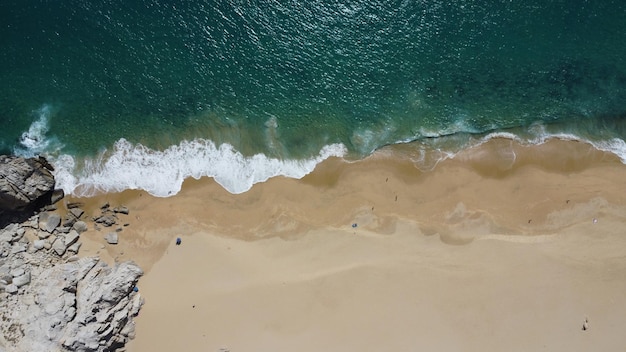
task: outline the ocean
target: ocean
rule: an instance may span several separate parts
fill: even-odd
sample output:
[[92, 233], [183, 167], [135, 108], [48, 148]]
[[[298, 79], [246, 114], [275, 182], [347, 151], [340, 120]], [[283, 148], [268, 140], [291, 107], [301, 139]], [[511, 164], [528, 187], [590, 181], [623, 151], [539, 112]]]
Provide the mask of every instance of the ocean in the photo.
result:
[[57, 186], [78, 197], [137, 188], [162, 197], [176, 194], [186, 178], [211, 177], [231, 193], [244, 193], [256, 183], [278, 176], [302, 178], [329, 156], [358, 161], [387, 146], [412, 144], [416, 155], [435, 154], [446, 159], [493, 138], [510, 138], [524, 144], [540, 144], [551, 138], [579, 140], [626, 160], [626, 3], [622, 1], [427, 1], [329, 0], [285, 1], [57, 0], [2, 0], [0, 7], [0, 152], [26, 156], [44, 155], [54, 164]]

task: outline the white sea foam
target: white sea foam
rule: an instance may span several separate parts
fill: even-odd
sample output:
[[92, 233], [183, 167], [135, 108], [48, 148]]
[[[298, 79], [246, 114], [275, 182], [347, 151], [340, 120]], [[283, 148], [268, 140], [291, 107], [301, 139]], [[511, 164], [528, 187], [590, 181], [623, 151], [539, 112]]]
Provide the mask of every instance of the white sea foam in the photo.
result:
[[411, 159], [414, 164], [420, 171], [425, 172], [433, 171], [439, 163], [454, 156], [453, 153], [438, 149], [428, 152], [421, 148], [418, 152], [417, 156], [412, 157]]
[[613, 139], [606, 141], [592, 143], [596, 148], [604, 151], [612, 153], [618, 156], [622, 163], [626, 164], [626, 143], [624, 140], [617, 138], [613, 138]]
[[50, 119], [52, 108], [46, 104], [39, 109], [33, 112], [35, 119], [31, 124], [28, 130], [22, 133], [18, 145], [14, 146], [13, 151], [15, 155], [26, 157], [30, 157], [60, 149], [62, 147], [56, 138], [48, 136]]
[[490, 140], [495, 139], [501, 138], [504, 139], [509, 139], [514, 140], [518, 142], [523, 142], [521, 138], [520, 138], [516, 135], [512, 133], [506, 132], [492, 132], [494, 133], [490, 133], [483, 138], [480, 142], [481, 144]]
[[512, 133], [506, 132], [493, 132], [483, 137], [476, 145], [479, 145], [495, 138], [501, 138], [514, 140], [522, 144], [531, 145], [540, 145], [552, 139], [557, 139], [569, 141], [577, 141], [588, 144], [599, 150], [613, 154], [620, 158], [621, 162], [626, 164], [626, 141], [619, 138], [614, 138], [607, 140], [593, 141], [573, 134], [563, 133], [551, 133], [547, 131], [543, 125], [538, 124], [529, 128], [534, 138], [528, 139], [524, 139]]
[[100, 192], [115, 192], [127, 189], [142, 189], [155, 196], [164, 197], [170, 196], [179, 192], [185, 179], [191, 177], [197, 179], [204, 176], [211, 177], [228, 191], [234, 194], [246, 192], [255, 184], [276, 176], [283, 176], [293, 178], [301, 178], [312, 171], [318, 163], [332, 156], [340, 157], [346, 154], [346, 148], [341, 144], [333, 144], [324, 147], [317, 156], [303, 160], [279, 160], [260, 154], [249, 157], [244, 156], [230, 145], [224, 143], [218, 147], [211, 141], [200, 139], [192, 141], [184, 141], [163, 151], [152, 150], [140, 144], [132, 144], [123, 138], [114, 144], [112, 151], [104, 151], [98, 158], [86, 161], [81, 170], [77, 170], [76, 162], [69, 155], [64, 155], [55, 160], [57, 187], [64, 189], [66, 193], [78, 196], [90, 196]]
[[535, 140], [530, 142], [534, 144], [542, 144], [549, 140], [554, 138], [563, 140], [578, 141], [592, 145], [596, 149], [613, 154], [620, 158], [622, 163], [626, 164], [626, 142], [620, 138], [613, 138], [606, 140], [591, 140], [583, 138], [573, 134], [563, 133], [550, 133], [546, 131], [545, 126], [541, 125], [537, 125], [532, 131], [535, 135]]

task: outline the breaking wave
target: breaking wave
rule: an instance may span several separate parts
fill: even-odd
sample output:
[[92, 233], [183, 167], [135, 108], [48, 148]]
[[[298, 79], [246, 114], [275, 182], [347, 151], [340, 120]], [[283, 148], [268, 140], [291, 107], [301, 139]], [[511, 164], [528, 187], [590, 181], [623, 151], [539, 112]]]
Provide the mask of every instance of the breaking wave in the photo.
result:
[[95, 159], [86, 159], [81, 167], [71, 155], [61, 155], [55, 160], [57, 188], [61, 188], [68, 194], [79, 196], [91, 196], [101, 192], [117, 192], [129, 189], [142, 189], [155, 196], [162, 197], [171, 196], [179, 192], [185, 179], [189, 177], [198, 179], [204, 176], [211, 177], [229, 192], [236, 194], [246, 192], [255, 184], [276, 176], [283, 176], [293, 178], [301, 178], [311, 172], [318, 163], [330, 157], [342, 157], [346, 152], [346, 147], [338, 143], [323, 147], [317, 156], [302, 160], [281, 160], [258, 154], [248, 157], [243, 155], [228, 144], [217, 146], [211, 141], [200, 139], [182, 142], [163, 151], [154, 150], [139, 144], [134, 144], [124, 139], [119, 139], [115, 144], [111, 151], [104, 151]]
[[13, 153], [18, 156], [31, 157], [45, 153], [49, 153], [55, 150], [59, 150], [63, 147], [55, 137], [48, 136], [50, 119], [52, 112], [51, 106], [46, 104], [37, 110], [34, 111], [35, 119], [30, 125], [28, 130], [22, 133], [17, 143], [13, 148]]

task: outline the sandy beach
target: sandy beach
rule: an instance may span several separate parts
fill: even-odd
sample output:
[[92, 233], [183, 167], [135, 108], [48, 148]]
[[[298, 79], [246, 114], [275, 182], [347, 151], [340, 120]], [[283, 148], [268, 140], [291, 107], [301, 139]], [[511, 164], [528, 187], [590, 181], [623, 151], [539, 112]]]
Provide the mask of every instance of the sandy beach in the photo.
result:
[[[138, 286], [146, 302], [136, 321], [136, 337], [127, 351], [408, 351], [431, 350], [482, 351], [545, 351], [622, 350], [626, 347], [626, 235], [626, 197], [624, 193], [626, 167], [614, 156], [596, 150], [584, 143], [554, 140], [540, 146], [526, 147], [504, 139], [495, 139], [427, 169], [428, 163], [417, 162], [409, 146], [380, 150], [366, 160], [353, 163], [330, 158], [302, 180], [273, 178], [240, 195], [231, 195], [210, 179], [188, 180], [179, 195], [158, 199], [138, 190], [83, 199], [67, 197], [65, 201], [84, 201], [87, 213], [95, 214], [104, 202], [130, 208], [118, 246], [104, 245], [103, 232], [92, 229], [82, 235], [81, 255], [99, 255], [110, 262], [132, 259], [146, 271]], [[176, 237], [183, 239], [180, 246], [175, 245]], [[586, 318], [589, 329], [582, 330]]]

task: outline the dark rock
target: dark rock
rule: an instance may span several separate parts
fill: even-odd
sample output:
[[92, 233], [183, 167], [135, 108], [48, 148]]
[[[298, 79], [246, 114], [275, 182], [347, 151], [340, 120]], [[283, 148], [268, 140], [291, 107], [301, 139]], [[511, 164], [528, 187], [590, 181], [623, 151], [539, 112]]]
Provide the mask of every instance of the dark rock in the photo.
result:
[[38, 158], [37, 159], [44, 168], [50, 171], [54, 171], [54, 167], [42, 156], [38, 156]]
[[99, 223], [107, 227], [109, 227], [115, 224], [116, 223], [116, 219], [114, 216], [108, 215], [102, 215], [102, 216], [95, 218], [94, 222]]
[[54, 178], [49, 169], [45, 166], [50, 164], [42, 158], [26, 158], [2, 155], [0, 158], [0, 210], [11, 211], [20, 211], [30, 207], [41, 205], [50, 204], [50, 200], [54, 189], [55, 182]]
[[47, 212], [56, 211], [58, 209], [56, 205], [54, 204], [50, 204], [52, 205], [46, 205], [40, 210]]
[[113, 209], [114, 213], [119, 213], [127, 215], [129, 214], [129, 210], [128, 208], [124, 206], [120, 206]]
[[53, 204], [57, 203], [59, 201], [64, 198], [64, 193], [63, 189], [56, 189], [52, 191], [50, 203]]
[[71, 203], [67, 203], [66, 206], [69, 210], [70, 209], [81, 207], [85, 204], [84, 203], [78, 202], [69, 202]]
[[71, 226], [65, 226], [64, 224], [64, 226], [56, 228], [56, 232], [61, 233], [67, 233], [71, 230]]
[[71, 208], [68, 215], [70, 214], [76, 219], [80, 219], [80, 217], [84, 214], [84, 210], [83, 210], [80, 208]]
[[77, 220], [76, 218], [71, 215], [67, 215], [63, 222], [63, 227], [66, 227], [71, 228], [73, 225]]

